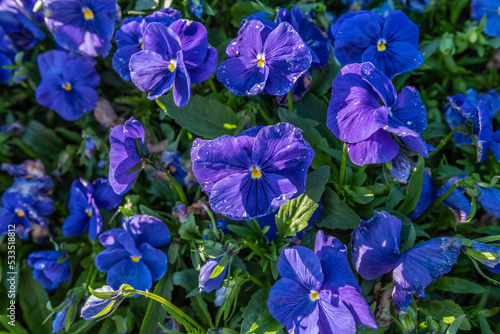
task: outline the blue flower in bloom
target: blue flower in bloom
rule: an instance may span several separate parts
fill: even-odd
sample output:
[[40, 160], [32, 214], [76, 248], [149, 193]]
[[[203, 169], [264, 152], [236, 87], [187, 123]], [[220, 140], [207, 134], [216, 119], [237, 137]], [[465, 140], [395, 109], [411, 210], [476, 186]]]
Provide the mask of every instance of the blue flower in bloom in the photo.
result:
[[276, 125], [265, 127], [253, 127], [234, 137], [226, 135], [210, 141], [206, 140], [196, 139], [191, 150], [191, 158], [193, 162], [193, 172], [204, 191], [210, 196], [210, 205], [215, 212], [236, 220], [248, 220], [274, 212], [284, 203], [290, 199], [298, 196], [305, 191], [305, 182], [308, 169], [314, 156], [314, 151], [302, 137], [301, 130], [287, 123], [280, 123]]
[[69, 207], [70, 214], [64, 222], [62, 227], [64, 235], [69, 236], [82, 235], [85, 231], [89, 231], [89, 236], [93, 241], [102, 230], [102, 218], [99, 209], [104, 209], [111, 210], [117, 207], [122, 200], [122, 196], [116, 194], [111, 187], [109, 182], [105, 179], [99, 178], [95, 180], [92, 184], [82, 178], [73, 181], [70, 192]]
[[435, 187], [431, 178], [431, 172], [429, 168], [425, 168], [423, 176], [423, 180], [420, 197], [416, 206], [414, 210], [407, 215], [409, 219], [415, 219], [419, 217], [436, 201], [437, 197], [437, 193]]
[[395, 285], [392, 296], [398, 310], [407, 308], [411, 302], [413, 294], [419, 298], [426, 299], [425, 289], [429, 284], [450, 271], [460, 255], [461, 239], [454, 237], [442, 237], [431, 239], [415, 246], [402, 253], [400, 249], [401, 239], [400, 233], [402, 224], [400, 220], [384, 211], [375, 213], [374, 217], [366, 221], [361, 221], [360, 225], [354, 230], [351, 236], [351, 261], [362, 278], [369, 280], [373, 280], [380, 276], [393, 270], [393, 278]]
[[285, 22], [291, 24], [293, 28], [297, 31], [302, 39], [307, 45], [309, 47], [312, 58], [311, 68], [316, 69], [320, 69], [324, 67], [328, 64], [329, 58], [332, 53], [332, 45], [326, 34], [323, 32], [315, 24], [314, 20], [303, 12], [299, 6], [295, 6], [289, 11], [285, 8], [280, 8], [274, 21], [278, 23]]
[[428, 0], [402, 0], [401, 2], [406, 9], [417, 12], [423, 12], [425, 8], [425, 7], [430, 5], [430, 1]]
[[500, 190], [495, 188], [486, 188], [478, 186], [480, 193], [477, 197], [477, 199], [480, 203], [485, 211], [487, 211], [491, 215], [495, 217], [500, 218]]
[[356, 322], [375, 329], [377, 326], [369, 307], [362, 295], [361, 290], [350, 268], [347, 258], [347, 249], [339, 240], [333, 237], [326, 237], [320, 230], [316, 236], [315, 251], [299, 246], [282, 249], [277, 267], [282, 278], [274, 284], [269, 293], [268, 308], [272, 316], [289, 331], [297, 334], [316, 333], [356, 333]]
[[215, 269], [219, 266], [219, 264], [224, 257], [220, 257], [216, 259], [210, 259], [201, 267], [199, 277], [199, 290], [207, 293], [212, 291], [220, 287], [226, 275], [228, 268], [226, 264], [223, 269], [217, 276], [213, 277]]
[[[475, 251], [483, 253], [500, 254], [500, 248], [490, 244], [481, 243], [476, 241], [472, 240], [472, 245], [471, 249]], [[492, 272], [495, 274], [500, 274], [500, 256], [496, 257], [496, 259], [488, 260], [476, 257], [476, 260], [480, 262], [488, 268]]]
[[90, 112], [95, 108], [98, 98], [98, 94], [96, 90], [100, 83], [100, 79], [97, 72], [94, 68], [95, 62], [92, 58], [75, 54], [71, 54], [56, 50], [51, 50], [38, 56], [37, 60], [40, 73], [42, 79], [36, 91], [36, 100], [41, 105], [54, 110], [64, 119], [68, 121], [73, 121], [78, 119], [82, 116], [84, 112]]
[[[475, 89], [470, 88], [465, 95], [461, 94], [448, 97], [449, 102], [445, 107], [445, 115], [448, 126], [453, 129], [470, 121], [472, 124], [472, 134], [477, 143], [477, 159], [480, 163], [485, 160], [489, 149], [500, 162], [500, 131], [493, 132], [492, 125], [492, 118], [497, 113], [500, 108], [500, 94], [494, 91], [490, 91], [486, 93], [478, 94]], [[457, 145], [471, 145], [474, 143], [471, 138], [460, 133], [456, 133], [452, 136]]]
[[418, 50], [419, 26], [410, 21], [404, 12], [395, 9], [385, 18], [375, 13], [368, 11], [363, 11], [347, 15], [345, 19], [340, 18], [332, 28], [335, 40], [335, 53], [336, 57], [342, 65], [357, 63], [371, 62], [375, 67], [391, 78], [399, 74], [418, 68], [423, 61], [423, 54]]
[[110, 160], [109, 173], [109, 181], [113, 189], [116, 194], [123, 195], [131, 189], [134, 181], [140, 171], [138, 170], [132, 173], [126, 174], [135, 166], [143, 161], [136, 147], [136, 139], [139, 140], [143, 153], [147, 153], [147, 149], [145, 143], [145, 130], [141, 123], [132, 117], [123, 125], [119, 125], [113, 128], [110, 134], [110, 142], [111, 144], [109, 156]]
[[175, 179], [178, 182], [183, 186], [187, 185], [185, 180], [188, 174], [186, 170], [183, 167], [181, 161], [181, 156], [179, 152], [173, 152], [175, 153], [164, 151], [161, 156], [162, 163], [165, 167]]
[[118, 19], [118, 9], [116, 0], [43, 0], [46, 25], [53, 35], [55, 42], [67, 50], [78, 51], [92, 57], [101, 56], [106, 56], [111, 48], [111, 39], [113, 35], [115, 23]]
[[172, 88], [174, 100], [177, 106], [182, 106], [188, 103], [191, 93], [190, 84], [203, 82], [211, 76], [217, 65], [217, 50], [208, 44], [206, 28], [200, 23], [182, 19], [176, 21], [168, 27], [161, 23], [151, 22], [146, 28], [143, 39], [144, 49], [132, 55], [129, 64], [132, 82], [141, 90], [149, 93], [148, 98], [153, 100], [164, 94]]
[[35, 24], [40, 22], [40, 14], [33, 13], [33, 10], [36, 0], [2, 0], [0, 3], [0, 28], [9, 38], [17, 50], [25, 50], [30, 49], [35, 46], [38, 40], [43, 40], [45, 37], [44, 31]]
[[14, 225], [15, 227], [15, 235], [22, 239], [26, 239], [31, 228], [31, 221], [40, 221], [44, 217], [40, 217], [37, 211], [32, 206], [32, 197], [25, 197], [18, 193], [11, 193], [7, 196], [2, 195], [2, 206], [0, 212], [0, 231], [1, 235], [6, 235], [9, 230], [9, 226]]
[[191, 13], [193, 15], [199, 19], [201, 19], [203, 14], [203, 5], [202, 0], [188, 0], [189, 10]]
[[[29, 159], [19, 164], [2, 163], [0, 170], [5, 171], [16, 179], [22, 178], [29, 179], [37, 178], [41, 180], [49, 179], [45, 174], [45, 169], [43, 165], [40, 160], [33, 160]], [[51, 187], [50, 182], [48, 187]]]
[[144, 18], [139, 16], [124, 23], [116, 33], [115, 38], [117, 50], [113, 56], [112, 63], [114, 70], [120, 75], [123, 80], [130, 80], [130, 73], [129, 64], [131, 56], [143, 49], [143, 41], [145, 29], [149, 23], [154, 22], [162, 23], [167, 26], [171, 25], [172, 23], [181, 18], [181, 13], [175, 10], [173, 12], [169, 13], [158, 11]]
[[139, 215], [131, 217], [124, 222], [122, 229], [114, 228], [105, 232], [99, 236], [99, 240], [106, 249], [97, 255], [95, 259], [96, 268], [100, 271], [107, 273], [106, 283], [116, 290], [123, 284], [127, 284], [138, 290], [147, 290], [151, 288], [152, 282], [161, 279], [165, 273], [167, 268], [167, 257], [165, 253], [157, 248], [164, 246], [170, 242], [170, 232], [167, 226], [161, 221], [155, 217], [143, 215]]
[[[443, 205], [451, 211], [455, 217], [457, 224], [461, 224], [466, 223], [468, 217], [471, 211], [471, 205], [468, 199], [464, 194], [467, 190], [462, 187], [458, 187], [443, 201]], [[451, 178], [441, 186], [437, 193], [438, 198], [443, 195], [446, 191], [459, 181], [469, 175], [463, 174], [465, 175], [456, 176]]]
[[238, 32], [238, 37], [229, 44], [226, 50], [228, 59], [219, 65], [217, 69], [217, 79], [224, 84], [226, 88], [236, 95], [247, 96], [253, 96], [262, 92], [276, 96], [285, 94], [292, 89], [297, 80], [310, 68], [313, 59], [309, 48], [302, 39], [296, 30], [288, 22], [282, 22], [274, 28], [275, 24], [267, 25], [257, 20], [248, 20]]
[[84, 149], [84, 154], [88, 159], [92, 158], [95, 153], [96, 149], [96, 143], [94, 139], [92, 137], [88, 137], [85, 142]]
[[419, 134], [426, 128], [427, 124], [426, 116], [427, 112], [418, 92], [414, 87], [405, 87], [398, 96], [391, 81], [371, 63], [346, 65], [340, 72], [332, 84], [333, 95], [330, 101], [327, 118], [327, 126], [336, 137], [347, 143], [347, 150], [353, 163], [360, 166], [368, 164], [383, 163], [393, 160], [399, 152], [400, 144], [393, 139], [391, 135], [396, 136], [399, 141], [428, 159], [431, 146], [426, 144]]
[[499, 11], [500, 5], [500, 0], [472, 0], [470, 9], [472, 18], [477, 21], [480, 21], [485, 14], [487, 18], [487, 21], [484, 33], [490, 36], [496, 37], [500, 37], [500, 15]]
[[33, 273], [33, 277], [38, 280], [45, 289], [49, 290], [53, 290], [58, 288], [61, 282], [70, 280], [71, 274], [69, 261], [65, 261], [61, 263], [58, 262], [62, 254], [55, 251], [37, 251], [30, 254], [27, 261], [30, 268], [34, 269]]

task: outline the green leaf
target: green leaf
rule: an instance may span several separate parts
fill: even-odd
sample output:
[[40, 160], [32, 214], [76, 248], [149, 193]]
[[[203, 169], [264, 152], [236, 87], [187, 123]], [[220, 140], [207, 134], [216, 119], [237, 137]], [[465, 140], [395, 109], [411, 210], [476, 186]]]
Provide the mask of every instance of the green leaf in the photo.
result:
[[[140, 330], [140, 334], [144, 334], [155, 333], [158, 329], [158, 322], [163, 322], [167, 313], [165, 309], [158, 302], [154, 300], [150, 300], [147, 310], [142, 322]], [[173, 288], [171, 270], [172, 267], [169, 266], [166, 273], [160, 281], [156, 285], [154, 289], [154, 294], [159, 295], [163, 297], [168, 300], [171, 300]]]
[[278, 230], [278, 235], [282, 237], [294, 236], [308, 226], [308, 221], [318, 207], [318, 204], [305, 194], [303, 194], [297, 198], [288, 201], [281, 206], [276, 217], [276, 222]]
[[258, 319], [251, 327], [247, 334], [275, 334], [284, 327], [276, 321], [270, 314], [267, 310], [262, 313]]
[[430, 287], [444, 291], [447, 291], [457, 293], [466, 293], [479, 294], [485, 291], [483, 287], [476, 283], [468, 281], [470, 280], [454, 277], [443, 276], [431, 284]]
[[411, 224], [410, 226], [410, 230], [408, 238], [402, 247], [401, 252], [404, 252], [409, 249], [415, 244], [416, 234], [414, 224]]
[[259, 12], [265, 12], [270, 15], [274, 14], [274, 9], [265, 5], [259, 1], [241, 1], [235, 3], [230, 9], [232, 19], [231, 22], [235, 28], [239, 28], [241, 24], [242, 19], [246, 18], [251, 14]]
[[306, 182], [306, 193], [313, 201], [318, 202], [320, 201], [326, 185], [328, 181], [330, 173], [330, 166], [323, 166], [318, 168], [309, 174], [308, 174]]
[[413, 211], [417, 205], [419, 198], [420, 200], [421, 191], [423, 180], [423, 176], [425, 165], [425, 161], [423, 157], [419, 155], [417, 164], [409, 181], [405, 199], [398, 209], [398, 211], [404, 215], [406, 215]]
[[201, 234], [200, 233], [199, 228], [196, 223], [194, 216], [194, 214], [193, 213], [188, 216], [187, 221], [182, 224], [181, 225], [179, 229], [179, 234], [182, 239], [187, 240], [194, 240], [198, 238]]
[[333, 190], [327, 188], [323, 197], [323, 211], [322, 218], [315, 224], [320, 227], [325, 227], [333, 229], [340, 229], [344, 230], [349, 229], [353, 229], [359, 225], [361, 219], [347, 204], [343, 202]]
[[50, 313], [46, 307], [46, 305], [49, 300], [48, 294], [38, 281], [33, 278], [31, 270], [26, 268], [21, 271], [19, 279], [20, 279], [19, 288], [19, 305], [23, 315], [30, 315], [23, 318], [31, 334], [43, 334], [51, 332], [51, 323], [49, 322], [42, 324], [44, 320]]
[[158, 99], [160, 107], [181, 126], [196, 135], [209, 139], [213, 139], [225, 135], [233, 135], [232, 130], [238, 125], [238, 118], [231, 108], [213, 99], [199, 95], [192, 96], [189, 103], [182, 107], [177, 107], [173, 101], [172, 93], [167, 96], [163, 96]]
[[373, 201], [375, 197], [373, 191], [365, 187], [356, 186], [352, 186], [346, 185], [345, 188], [346, 192], [350, 195], [354, 201], [360, 204], [367, 204]]
[[[434, 300], [435, 301], [427, 301], [419, 303], [418, 311], [431, 316], [438, 321], [442, 321], [447, 324], [451, 324], [458, 318], [464, 316], [464, 312], [460, 306], [451, 300], [438, 301]], [[470, 323], [467, 318], [464, 317], [463, 321], [460, 322], [459, 328], [463, 330], [469, 330], [471, 327]]]
[[[21, 325], [17, 320], [14, 321], [15, 327], [8, 323], [13, 321], [4, 314], [0, 314], [0, 324], [4, 327], [9, 330], [9, 333], [14, 334], [29, 334]], [[5, 333], [7, 332], [2, 332]]]
[[144, 167], [144, 164], [141, 162], [139, 162], [127, 171], [126, 172], [125, 174], [129, 175], [139, 171]]
[[240, 333], [243, 334], [248, 332], [253, 324], [257, 321], [260, 315], [265, 309], [265, 305], [266, 299], [263, 291], [259, 290], [253, 294], [249, 302], [245, 308], [242, 315], [243, 321], [242, 321]]
[[45, 156], [49, 158], [55, 159], [60, 152], [64, 151], [65, 145], [63, 141], [56, 135], [54, 131], [46, 127], [42, 124], [34, 120], [30, 120], [25, 130], [22, 140], [29, 148], [41, 155]]

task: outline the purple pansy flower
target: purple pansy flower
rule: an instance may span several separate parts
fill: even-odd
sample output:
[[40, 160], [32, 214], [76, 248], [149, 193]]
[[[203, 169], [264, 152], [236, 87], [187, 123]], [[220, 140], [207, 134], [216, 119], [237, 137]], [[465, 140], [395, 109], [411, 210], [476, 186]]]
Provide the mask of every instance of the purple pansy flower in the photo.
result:
[[32, 253], [28, 257], [28, 266], [33, 269], [33, 277], [38, 280], [45, 289], [49, 290], [53, 290], [58, 288], [61, 282], [70, 280], [71, 274], [69, 261], [65, 261], [61, 263], [58, 262], [62, 254], [55, 251], [37, 251]]
[[[17, 50], [26, 50], [35, 46], [38, 40], [43, 40], [45, 37], [44, 31], [35, 24], [40, 22], [40, 14], [36, 15], [33, 10], [36, 0], [2, 0], [0, 3], [0, 29], [6, 34]], [[0, 39], [0, 43], [4, 43], [4, 41]]]
[[289, 331], [297, 334], [310, 333], [356, 333], [356, 322], [375, 329], [377, 325], [369, 307], [362, 295], [361, 290], [350, 268], [347, 258], [347, 249], [339, 240], [333, 237], [326, 237], [323, 232], [319, 231], [316, 236], [315, 251], [299, 246], [283, 249], [279, 257], [278, 268], [281, 279], [274, 284], [269, 293], [268, 306], [270, 314]]
[[98, 98], [98, 94], [96, 90], [100, 83], [100, 79], [95, 67], [95, 60], [88, 57], [56, 50], [51, 50], [38, 56], [37, 60], [40, 73], [42, 79], [36, 91], [36, 100], [41, 105], [54, 110], [64, 119], [68, 121], [73, 121], [78, 119], [82, 116], [84, 112], [90, 112], [95, 108]]
[[340, 19], [332, 28], [335, 40], [335, 54], [341, 65], [370, 62], [378, 69], [391, 78], [399, 74], [418, 68], [423, 61], [423, 54], [418, 50], [419, 26], [410, 21], [404, 12], [395, 9], [385, 18], [373, 12], [367, 11], [362, 11], [347, 15], [345, 19]]
[[428, 0], [402, 0], [401, 2], [406, 9], [417, 12], [423, 12], [425, 8], [425, 7], [430, 5], [430, 1]]
[[332, 84], [333, 95], [330, 101], [327, 118], [327, 125], [336, 137], [347, 143], [347, 149], [352, 162], [360, 166], [391, 161], [397, 156], [401, 145], [392, 138], [393, 134], [405, 145], [425, 157], [430, 157], [428, 152], [430, 148], [419, 135], [427, 126], [426, 116], [427, 112], [418, 92], [414, 87], [405, 87], [398, 96], [391, 81], [370, 63], [346, 65], [340, 72]]
[[495, 274], [500, 274], [500, 248], [496, 246], [491, 244], [487, 244], [479, 242], [472, 240], [472, 245], [471, 249], [478, 252], [485, 253], [497, 254], [496, 259], [488, 260], [476, 257], [475, 259], [485, 265], [489, 270]]
[[124, 23], [116, 33], [115, 38], [117, 50], [113, 56], [112, 62], [113, 68], [121, 77], [124, 80], [130, 80], [130, 73], [129, 64], [131, 56], [143, 49], [143, 43], [144, 33], [148, 24], [152, 22], [157, 22], [169, 26], [177, 20], [181, 18], [181, 13], [175, 10], [173, 12], [169, 13], [158, 11], [146, 17], [139, 16]]
[[161, 279], [165, 273], [167, 268], [167, 258], [166, 253], [156, 248], [164, 246], [170, 242], [170, 233], [168, 227], [161, 221], [155, 217], [143, 215], [139, 215], [131, 217], [124, 222], [122, 229], [114, 228], [105, 232], [99, 236], [99, 240], [106, 249], [97, 255], [95, 259], [96, 268], [100, 271], [108, 273], [106, 283], [116, 290], [123, 284], [127, 284], [138, 290], [147, 290], [151, 288], [152, 282]]
[[100, 178], [96, 179], [92, 184], [82, 178], [73, 181], [70, 192], [69, 207], [70, 214], [64, 222], [62, 227], [64, 235], [69, 236], [80, 235], [88, 230], [90, 239], [94, 239], [99, 235], [102, 230], [102, 218], [99, 209], [104, 209], [111, 210], [115, 208], [120, 204], [122, 197], [116, 194], [112, 189], [108, 180]]
[[217, 50], [208, 44], [206, 28], [200, 23], [182, 19], [176, 21], [168, 27], [161, 23], [151, 22], [146, 28], [143, 39], [144, 49], [132, 55], [129, 63], [132, 82], [141, 90], [149, 93], [147, 98], [154, 100], [173, 88], [174, 101], [178, 107], [188, 103], [191, 93], [190, 83], [201, 83], [211, 76], [217, 65]]
[[204, 191], [210, 196], [210, 205], [215, 212], [236, 220], [248, 220], [274, 212], [284, 203], [290, 199], [298, 196], [305, 191], [305, 182], [308, 169], [314, 156], [314, 151], [302, 137], [301, 131], [288, 123], [280, 123], [276, 125], [264, 127], [252, 127], [235, 137], [223, 136], [210, 141], [206, 140], [196, 139], [191, 150], [191, 158], [193, 162], [193, 172]]
[[199, 277], [199, 290], [207, 293], [219, 288], [223, 281], [226, 275], [228, 268], [227, 264], [224, 268], [216, 277], [212, 277], [216, 268], [218, 267], [223, 257], [220, 257], [216, 259], [210, 259], [201, 267]]
[[460, 255], [461, 239], [454, 237], [442, 237], [431, 239], [415, 246], [402, 253], [400, 248], [401, 240], [400, 234], [402, 225], [400, 220], [384, 211], [375, 213], [374, 217], [366, 221], [361, 221], [360, 225], [354, 230], [351, 236], [351, 260], [358, 273], [365, 279], [372, 280], [392, 270], [395, 285], [392, 296], [398, 310], [407, 308], [411, 302], [413, 294], [419, 298], [426, 298], [425, 289], [429, 284], [450, 271]]
[[106, 56], [111, 48], [111, 39], [113, 35], [115, 24], [118, 18], [118, 9], [116, 0], [44, 0], [44, 10], [46, 23], [48, 28], [52, 33], [57, 44], [68, 50], [77, 51], [92, 57], [101, 56]]
[[109, 137], [111, 145], [109, 155], [110, 159], [109, 174], [109, 181], [113, 189], [116, 194], [123, 195], [131, 189], [134, 181], [138, 174], [139, 170], [129, 174], [126, 173], [138, 164], [143, 162], [143, 158], [140, 156], [140, 152], [137, 151], [136, 140], [138, 140], [144, 154], [148, 152], [145, 143], [145, 130], [141, 123], [132, 117], [123, 125], [119, 125], [113, 128]]
[[267, 25], [257, 20], [248, 20], [238, 32], [238, 37], [229, 44], [226, 50], [228, 59], [219, 65], [217, 69], [217, 79], [224, 84], [226, 88], [236, 95], [247, 96], [253, 96], [262, 92], [276, 96], [285, 94], [291, 90], [296, 82], [311, 66], [312, 58], [310, 50], [298, 33], [288, 22], [279, 23], [274, 29], [275, 24]]
[[496, 37], [500, 36], [500, 16], [499, 12], [500, 4], [500, 0], [472, 0], [470, 10], [471, 14], [471, 18], [479, 22], [485, 14], [487, 17], [487, 21], [484, 33], [490, 36]]

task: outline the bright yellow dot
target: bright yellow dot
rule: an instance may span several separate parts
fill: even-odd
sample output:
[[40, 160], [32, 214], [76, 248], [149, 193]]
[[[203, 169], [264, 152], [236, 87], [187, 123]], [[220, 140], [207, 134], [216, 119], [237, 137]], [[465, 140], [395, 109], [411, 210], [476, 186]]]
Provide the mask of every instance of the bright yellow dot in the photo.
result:
[[377, 44], [377, 50], [380, 51], [384, 51], [386, 50], [386, 46], [387, 42], [385, 39], [380, 39]]
[[169, 169], [169, 170], [171, 173], [175, 173], [176, 172], [176, 168], [174, 166], [170, 166]]
[[311, 291], [310, 294], [310, 298], [312, 301], [316, 301], [319, 297], [319, 291]]
[[94, 19], [94, 15], [92, 10], [88, 8], [83, 8], [84, 19], [85, 18], [87, 20]]
[[251, 173], [252, 178], [260, 178], [261, 176], [261, 170], [257, 167], [253, 166]]
[[69, 83], [65, 83], [64, 82], [63, 87], [66, 91], [71, 91], [72, 89], [72, 85]]
[[176, 62], [175, 60], [171, 60], [169, 65], [168, 66], [169, 70], [172, 72], [174, 72], [176, 69]]
[[140, 257], [136, 256], [131, 256], [131, 260], [134, 262], [139, 262], [140, 261]]
[[356, 11], [357, 11], [361, 10], [362, 6], [363, 5], [359, 4], [356, 6]]
[[15, 211], [17, 215], [17, 216], [21, 218], [25, 216], [25, 214], [22, 210], [16, 209]]
[[86, 212], [88, 217], [92, 217], [93, 214], [91, 209], [87, 209]]
[[263, 68], [265, 63], [264, 59], [259, 59], [257, 65], [258, 66], [262, 68], [262, 66]]

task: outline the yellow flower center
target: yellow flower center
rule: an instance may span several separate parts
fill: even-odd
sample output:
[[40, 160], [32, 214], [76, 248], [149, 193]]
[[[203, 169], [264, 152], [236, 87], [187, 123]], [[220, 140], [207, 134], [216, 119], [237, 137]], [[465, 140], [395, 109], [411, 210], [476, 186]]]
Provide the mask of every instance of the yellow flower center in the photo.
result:
[[171, 173], [175, 173], [176, 172], [176, 168], [174, 166], [170, 166], [169, 169], [169, 170]]
[[385, 39], [380, 39], [377, 44], [377, 50], [380, 51], [384, 51], [386, 50], [386, 46], [387, 42]]
[[18, 209], [15, 210], [15, 211], [17, 215], [17, 216], [21, 218], [25, 216], [25, 214], [22, 210]]
[[168, 69], [172, 72], [174, 72], [176, 69], [176, 62], [175, 60], [171, 60], [169, 66], [168, 64]]
[[264, 67], [265, 63], [265, 58], [263, 54], [259, 54], [257, 55], [258, 63], [257, 61], [257, 66], [261, 68]]
[[85, 211], [88, 217], [92, 217], [93, 214], [91, 209], [89, 208], [87, 209], [85, 210], [87, 211]]
[[254, 165], [252, 169], [251, 174], [252, 178], [260, 178], [261, 176], [261, 170], [257, 167]]
[[136, 256], [131, 256], [131, 260], [134, 262], [139, 262], [140, 261], [140, 257]]
[[360, 4], [356, 5], [356, 9], [354, 10], [358, 11], [361, 10], [362, 6], [363, 5]]
[[87, 20], [94, 19], [94, 15], [92, 10], [88, 8], [84, 7], [86, 8], [83, 8], [84, 19], [85, 18]]
[[61, 86], [67, 91], [71, 91], [72, 89], [72, 85], [69, 83], [65, 83]]
[[321, 292], [317, 291], [310, 291], [310, 298], [312, 301], [316, 301], [319, 297], [319, 293]]

